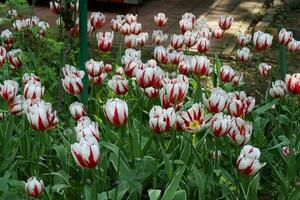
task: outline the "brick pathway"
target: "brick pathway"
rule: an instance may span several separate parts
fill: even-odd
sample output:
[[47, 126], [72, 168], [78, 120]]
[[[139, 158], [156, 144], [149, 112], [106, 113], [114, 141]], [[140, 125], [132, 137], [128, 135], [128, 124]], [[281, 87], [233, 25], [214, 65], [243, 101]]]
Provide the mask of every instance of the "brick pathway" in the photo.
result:
[[[183, 14], [186, 12], [191, 12], [198, 17], [206, 20], [211, 28], [216, 25], [219, 15], [230, 15], [234, 17], [234, 22], [231, 29], [226, 32], [222, 40], [225, 47], [224, 53], [228, 54], [233, 50], [235, 43], [235, 36], [238, 31], [246, 31], [255, 18], [257, 13], [259, 12], [263, 5], [263, 0], [186, 0], [145, 0], [147, 1], [137, 7], [138, 16], [138, 20], [143, 26], [143, 30], [149, 32], [151, 38], [152, 31], [156, 28], [153, 23], [153, 16], [159, 12], [165, 12], [168, 18], [168, 24], [163, 30], [168, 34], [179, 33], [179, 26], [178, 22]], [[34, 14], [47, 21], [52, 25], [55, 25], [56, 16], [50, 12], [49, 7], [36, 7], [34, 10]], [[93, 7], [94, 10], [98, 10], [107, 15], [107, 22], [101, 31], [108, 31], [110, 30], [108, 25], [111, 19], [117, 14], [125, 14], [120, 12], [116, 12], [109, 7], [105, 7], [102, 11], [100, 5], [98, 9]], [[215, 43], [212, 38], [212, 51], [216, 51], [221, 47], [221, 42]], [[147, 47], [152, 47], [153, 44], [148, 43]]]

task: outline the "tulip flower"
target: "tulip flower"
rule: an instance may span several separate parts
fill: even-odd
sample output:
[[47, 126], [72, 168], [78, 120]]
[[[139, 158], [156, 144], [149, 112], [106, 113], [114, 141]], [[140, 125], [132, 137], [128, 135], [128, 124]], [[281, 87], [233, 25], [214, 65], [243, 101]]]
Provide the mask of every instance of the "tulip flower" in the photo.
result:
[[219, 19], [218, 24], [221, 29], [225, 31], [226, 30], [228, 30], [231, 26], [233, 22], [233, 17], [229, 16], [230, 17], [220, 16]]
[[225, 31], [219, 27], [217, 26], [212, 28], [212, 32], [213, 36], [217, 39], [221, 39]]
[[261, 153], [259, 149], [250, 145], [245, 145], [242, 149], [236, 163], [238, 171], [249, 176], [251, 176], [257, 173], [261, 168], [265, 166], [266, 163], [260, 163], [259, 160]]
[[18, 95], [14, 97], [14, 99], [9, 102], [9, 109], [11, 113], [12, 114], [18, 116], [22, 114], [23, 113], [24, 113], [26, 106], [26, 104], [24, 96], [20, 95]]
[[61, 9], [59, 1], [53, 0], [51, 0], [50, 3], [50, 8], [51, 12], [56, 13], [54, 14], [59, 14], [61, 10]]
[[207, 76], [211, 74], [212, 72], [212, 67], [210, 65], [210, 61], [207, 57], [203, 56], [193, 56], [191, 57], [190, 58], [190, 66], [191, 70], [194, 74], [199, 76], [203, 75]]
[[203, 20], [205, 19], [199, 18], [198, 18], [195, 23], [194, 26], [196, 30], [201, 30], [202, 29], [209, 28], [207, 21]]
[[16, 19], [13, 23], [13, 30], [16, 31], [20, 31], [23, 27], [23, 21], [18, 19]]
[[272, 67], [272, 66], [269, 65], [265, 63], [260, 63], [259, 66], [259, 71], [260, 75], [264, 77], [265, 76], [267, 76]]
[[15, 9], [9, 9], [7, 13], [9, 17], [13, 18], [11, 19], [16, 19], [18, 16], [17, 10]]
[[144, 93], [148, 98], [152, 99], [156, 98], [159, 94], [159, 90], [153, 87], [148, 87], [143, 89]]
[[232, 120], [231, 127], [227, 135], [231, 140], [239, 145], [244, 145], [248, 143], [252, 134], [252, 129], [253, 131], [252, 124], [252, 123], [242, 120], [244, 119], [238, 118], [233, 118]]
[[242, 100], [237, 99], [233, 98], [234, 99], [230, 99], [227, 104], [227, 110], [230, 114], [231, 115], [235, 117], [240, 117], [244, 115], [244, 112], [245, 106]]
[[56, 111], [53, 112], [52, 109], [52, 105], [43, 101], [40, 101], [28, 106], [28, 109], [26, 113], [27, 117], [28, 120], [33, 129], [38, 130], [48, 130], [53, 128], [57, 125], [59, 121], [56, 114]]
[[198, 36], [197, 32], [186, 31], [184, 34], [184, 44], [189, 48], [193, 47], [195, 44], [196, 46], [196, 44], [198, 40]]
[[162, 44], [163, 42], [167, 40], [168, 36], [169, 35], [165, 34], [160, 30], [154, 30], [152, 34], [152, 40], [158, 45]]
[[104, 65], [103, 61], [95, 61], [92, 59], [91, 59], [85, 63], [85, 67], [88, 74], [89, 75], [93, 77], [99, 76], [100, 74], [104, 72]]
[[88, 126], [93, 124], [94, 122], [87, 116], [83, 116], [81, 117], [77, 120], [77, 124], [76, 127], [74, 127], [75, 132], [80, 132], [84, 127], [88, 127]]
[[204, 37], [205, 38], [209, 40], [210, 40], [212, 34], [210, 30], [208, 29], [210, 28], [202, 28], [201, 30], [197, 30], [197, 32], [196, 32], [198, 36], [198, 38]]
[[25, 184], [25, 190], [29, 196], [37, 198], [42, 195], [42, 194], [44, 190], [44, 184], [42, 180], [38, 181], [36, 177], [30, 177]]
[[70, 7], [72, 11], [78, 11], [79, 9], [79, 0], [74, 0], [70, 2]]
[[[228, 107], [230, 103], [232, 103], [234, 104], [229, 106], [231, 106], [231, 108], [227, 108], [228, 112], [232, 115], [236, 117], [243, 116], [251, 112], [253, 109], [255, 105], [255, 98], [251, 96], [246, 96], [245, 92], [241, 91], [238, 91], [229, 93], [228, 94], [229, 97], [227, 105]], [[240, 101], [242, 102], [243, 106], [242, 106], [240, 106]], [[239, 110], [240, 109], [242, 109], [241, 107], [243, 107], [243, 110], [243, 112]], [[242, 114], [240, 113], [242, 112]]]
[[88, 77], [90, 82], [91, 82], [95, 85], [102, 85], [104, 82], [107, 75], [106, 73], [101, 73], [99, 76], [93, 77], [89, 75]]
[[186, 111], [182, 111], [177, 117], [177, 123], [181, 128], [182, 130], [192, 132], [198, 132], [203, 128], [205, 123], [203, 117], [204, 119], [204, 111], [203, 107], [201, 103], [196, 103], [194, 104], [193, 104], [191, 108], [190, 108]]
[[75, 143], [71, 145], [71, 152], [74, 159], [77, 165], [83, 168], [91, 168], [95, 167], [98, 163], [100, 159], [100, 148], [97, 140], [93, 137], [85, 137], [81, 139], [79, 143]]
[[82, 116], [86, 116], [86, 109], [84, 105], [82, 103], [78, 102], [74, 102], [69, 106], [69, 110], [71, 114], [71, 115], [75, 120], [79, 120]]
[[24, 92], [23, 92], [25, 99], [41, 99], [43, 97], [45, 88], [41, 86], [41, 82], [33, 80], [29, 80], [31, 81], [27, 82], [24, 88]]
[[193, 22], [191, 20], [185, 19], [181, 19], [179, 22], [180, 29], [182, 34], [183, 34], [188, 31], [191, 31], [193, 27]]
[[293, 37], [293, 33], [290, 31], [286, 31], [286, 29], [284, 28], [282, 29], [281, 29], [278, 35], [278, 42], [282, 45], [286, 45], [290, 42], [292, 41]]
[[196, 16], [194, 14], [186, 12], [187, 13], [183, 14], [181, 19], [187, 20], [191, 21], [193, 25], [195, 24], [196, 20]]
[[82, 80], [84, 76], [84, 72], [83, 71], [79, 71], [81, 72], [80, 76], [78, 76], [74, 74], [70, 74], [66, 76], [62, 79], [62, 85], [65, 91], [70, 94], [72, 95], [76, 94], [80, 94], [81, 93], [83, 89], [83, 85]]
[[150, 128], [158, 134], [169, 131], [173, 126], [175, 124], [176, 116], [175, 112], [173, 108], [163, 109], [162, 107], [158, 106], [153, 106], [149, 113], [149, 124]]
[[40, 21], [38, 24], [39, 31], [37, 37], [39, 38], [43, 38], [45, 36], [46, 32], [46, 30], [50, 27], [48, 23], [44, 21]]
[[105, 64], [104, 69], [105, 74], [106, 73], [110, 73], [112, 70], [112, 65], [110, 64]]
[[289, 147], [288, 146], [284, 146], [283, 148], [282, 146], [282, 151], [283, 155], [287, 157], [288, 156], [290, 152], [289, 151]]
[[272, 86], [269, 91], [269, 94], [274, 98], [279, 98], [284, 97], [287, 93], [288, 92], [287, 87], [285, 82], [281, 80], [277, 80], [274, 82], [272, 82]]
[[99, 12], [92, 12], [90, 17], [89, 20], [91, 24], [94, 28], [99, 29], [104, 25], [106, 20], [106, 16], [103, 13]]
[[172, 64], [174, 65], [178, 65], [181, 60], [182, 59], [184, 54], [183, 53], [182, 51], [176, 52], [175, 50], [169, 53], [169, 58]]
[[126, 23], [124, 24], [123, 24], [120, 30], [120, 32], [124, 35], [129, 35], [131, 32], [130, 24]]
[[251, 41], [252, 35], [250, 34], [239, 32], [237, 37], [237, 41], [240, 46], [244, 46], [246, 45]]
[[153, 67], [155, 68], [149, 67], [148, 67], [144, 69], [139, 69], [136, 73], [136, 77], [138, 85], [143, 88], [151, 87], [158, 88], [161, 86], [160, 82], [163, 76], [163, 71], [158, 67]]
[[127, 93], [128, 89], [128, 81], [126, 79], [119, 75], [114, 75], [111, 80], [108, 81], [108, 85], [110, 89], [114, 91], [114, 93], [118, 94], [119, 95], [125, 95]]
[[5, 29], [5, 30], [1, 32], [0, 39], [1, 37], [2, 44], [5, 48], [10, 49], [12, 47], [13, 41], [13, 36], [12, 32], [8, 29]]
[[186, 75], [191, 71], [190, 62], [190, 57], [184, 57], [180, 62], [178, 65], [178, 70], [180, 74]]
[[188, 79], [187, 77], [183, 75], [179, 75], [176, 79], [173, 79], [169, 82], [164, 85], [160, 92], [160, 98], [162, 106], [165, 108], [174, 107], [172, 106], [178, 105], [182, 103], [187, 93], [189, 85], [189, 82], [184, 80], [184, 79]]
[[220, 79], [224, 82], [230, 82], [234, 77], [236, 72], [231, 67], [227, 65], [223, 65], [220, 70]]
[[130, 13], [128, 13], [127, 15], [126, 13], [125, 19], [128, 24], [130, 24], [136, 22], [137, 22], [137, 15], [134, 15]]
[[237, 52], [237, 56], [238, 60], [243, 61], [248, 61], [252, 56], [252, 55], [249, 48], [245, 47], [241, 48], [243, 49], [238, 49]]
[[196, 45], [197, 45], [197, 48], [198, 52], [203, 53], [207, 52], [208, 51], [210, 47], [210, 43], [209, 39], [208, 39], [204, 37], [200, 37]]
[[41, 82], [40, 77], [39, 77], [32, 73], [28, 74], [29, 73], [25, 73], [22, 78], [22, 81], [25, 86], [29, 81]]
[[130, 33], [136, 35], [137, 35], [142, 31], [142, 27], [141, 23], [134, 22], [130, 24]]
[[106, 118], [112, 125], [116, 126], [120, 125], [124, 125], [127, 121], [128, 115], [128, 107], [126, 102], [122, 100], [117, 98], [112, 98], [114, 99], [109, 99], [104, 106], [104, 114]]
[[211, 128], [215, 136], [218, 137], [222, 136], [227, 134], [231, 128], [231, 120], [232, 122], [231, 116], [226, 115], [222, 113], [216, 113], [212, 119], [211, 122]]
[[124, 71], [126, 75], [130, 77], [134, 77], [136, 76], [136, 72], [140, 69], [140, 67], [143, 63], [142, 64], [141, 60], [137, 59], [131, 59], [133, 60], [125, 61], [128, 63], [124, 63]]
[[289, 74], [287, 74], [285, 78], [285, 82], [289, 91], [292, 93], [296, 94], [300, 94], [300, 73], [296, 73], [291, 75]]
[[99, 32], [98, 34], [97, 32], [98, 48], [98, 49], [104, 52], [105, 52], [109, 51], [112, 47], [112, 42], [114, 37], [114, 33], [112, 32], [107, 32], [103, 33]]
[[6, 101], [6, 100], [10, 101], [14, 99], [17, 94], [19, 85], [18, 84], [16, 81], [10, 80], [5, 80], [3, 86], [0, 82], [0, 95], [2, 98], [2, 99]]
[[179, 34], [173, 34], [171, 37], [170, 41], [170, 45], [175, 49], [178, 49], [182, 47], [184, 43], [184, 39], [183, 35]]
[[149, 34], [146, 32], [142, 32], [138, 35], [137, 36], [137, 44], [140, 46], [144, 46], [149, 37]]
[[155, 16], [154, 17], [154, 22], [156, 26], [160, 27], [164, 27], [166, 24], [168, 19], [165, 15], [164, 13], [159, 13]]
[[110, 28], [114, 31], [116, 32], [120, 31], [120, 30], [122, 26], [122, 21], [118, 19], [112, 19], [110, 23]]
[[5, 63], [6, 59], [6, 53], [7, 55], [6, 49], [2, 46], [0, 46], [0, 67]]
[[288, 45], [288, 51], [291, 52], [295, 52], [299, 50], [300, 50], [300, 41], [298, 41], [294, 39], [293, 39], [288, 43], [287, 47]]
[[132, 34], [128, 35], [126, 35], [125, 38], [124, 43], [125, 41], [125, 47], [128, 48], [134, 48], [136, 47], [138, 42], [137, 40], [137, 36]]
[[100, 139], [98, 125], [97, 123], [93, 122], [89, 123], [91, 124], [85, 125], [80, 129], [77, 132], [76, 130], [77, 141], [81, 141], [82, 138], [90, 137], [94, 137], [98, 142]]
[[155, 46], [154, 53], [154, 59], [159, 62], [163, 64], [167, 64], [168, 60], [168, 50], [166, 49], [162, 46], [157, 46], [156, 48]]
[[124, 69], [121, 67], [117, 67], [115, 70], [115, 75], [120, 75], [120, 76], [124, 74]]
[[19, 54], [20, 54], [23, 52], [19, 49], [14, 49], [12, 50], [7, 53], [7, 57], [11, 65], [11, 68], [14, 70], [21, 67], [22, 66], [22, 62]]
[[236, 72], [235, 75], [232, 80], [233, 85], [237, 86], [238, 87], [239, 87], [245, 84], [244, 82], [243, 73], [241, 72]]
[[227, 93], [223, 90], [219, 88], [214, 88], [211, 90], [211, 94], [209, 98], [207, 99], [204, 93], [203, 96], [203, 101], [205, 105], [208, 109], [211, 112], [216, 113], [221, 112], [224, 110], [227, 103], [228, 97]]
[[254, 45], [257, 50], [264, 50], [268, 49], [271, 45], [272, 44], [273, 36], [270, 35], [270, 34], [259, 31], [258, 31], [254, 33], [253, 40]]

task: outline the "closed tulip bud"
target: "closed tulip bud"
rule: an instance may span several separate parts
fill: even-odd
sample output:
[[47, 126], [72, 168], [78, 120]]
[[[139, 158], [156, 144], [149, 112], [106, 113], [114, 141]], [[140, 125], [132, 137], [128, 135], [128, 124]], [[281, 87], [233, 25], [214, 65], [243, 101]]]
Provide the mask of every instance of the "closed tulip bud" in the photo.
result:
[[134, 15], [130, 13], [128, 13], [127, 15], [126, 13], [125, 19], [128, 24], [130, 24], [136, 22], [137, 22], [137, 15]]
[[55, 0], [51, 0], [50, 3], [50, 8], [51, 12], [56, 13], [54, 14], [59, 14], [61, 10], [61, 7], [59, 2]]
[[181, 19], [179, 22], [180, 30], [183, 35], [186, 31], [191, 31], [193, 27], [193, 22], [190, 20], [185, 19]]
[[89, 81], [93, 83], [93, 85], [102, 85], [104, 82], [107, 75], [106, 73], [102, 73], [98, 76], [94, 77], [88, 76], [89, 80]]
[[254, 45], [257, 50], [264, 50], [268, 49], [271, 45], [272, 44], [273, 36], [270, 35], [270, 34], [259, 31], [258, 31], [254, 33], [253, 40]]
[[79, 120], [82, 116], [86, 116], [86, 111], [85, 107], [82, 103], [78, 102], [74, 102], [69, 106], [69, 110], [71, 114], [71, 115], [75, 120]]
[[274, 98], [279, 98], [284, 97], [287, 93], [288, 92], [287, 87], [285, 82], [281, 80], [277, 80], [274, 82], [272, 82], [272, 86], [269, 91], [269, 94]]
[[95, 137], [85, 137], [81, 139], [79, 143], [75, 143], [71, 145], [71, 152], [74, 159], [77, 165], [83, 168], [91, 168], [95, 167], [98, 163], [100, 159], [100, 148], [98, 142]]
[[196, 20], [196, 16], [194, 14], [186, 12], [187, 13], [183, 14], [181, 19], [187, 20], [191, 21], [193, 25], [195, 24]]
[[237, 41], [240, 46], [244, 46], [246, 45], [251, 41], [252, 35], [250, 34], [239, 32], [237, 37]]
[[41, 86], [41, 82], [36, 81], [32, 80], [31, 80], [27, 83], [26, 84], [24, 88], [24, 94], [23, 92], [25, 99], [41, 99], [43, 97], [45, 88]]
[[12, 32], [8, 29], [5, 29], [5, 30], [1, 32], [1, 36], [0, 36], [2, 43], [2, 44], [5, 48], [10, 49], [12, 47], [13, 41], [13, 36]]
[[198, 52], [203, 53], [207, 52], [209, 50], [210, 46], [210, 42], [207, 38], [203, 37], [200, 37], [196, 45], [197, 45], [197, 48]]
[[154, 22], [156, 26], [160, 27], [164, 27], [166, 25], [167, 21], [168, 18], [166, 17], [164, 13], [159, 13], [155, 16], [154, 17]]
[[217, 39], [221, 39], [225, 31], [219, 27], [217, 26], [218, 27], [213, 27], [212, 29], [212, 33], [215, 38]]
[[92, 12], [90, 18], [89, 18], [91, 25], [95, 28], [99, 29], [104, 25], [106, 20], [106, 16], [103, 13], [99, 12]]
[[158, 45], [159, 45], [166, 41], [168, 37], [168, 35], [163, 33], [161, 30], [154, 30], [152, 34], [152, 40]]
[[42, 195], [42, 194], [44, 190], [44, 184], [42, 180], [38, 181], [36, 177], [30, 177], [25, 184], [25, 190], [29, 196], [37, 198]]
[[230, 17], [220, 16], [219, 19], [218, 23], [219, 27], [223, 30], [228, 30], [231, 26], [234, 20], [233, 21], [233, 17], [229, 16]]
[[285, 78], [285, 82], [289, 91], [292, 93], [296, 94], [300, 94], [300, 73], [296, 73], [291, 75], [289, 74], [287, 74]]
[[283, 148], [282, 146], [282, 151], [283, 155], [287, 157], [289, 154], [289, 147], [288, 146], [284, 146]]
[[90, 122], [92, 123], [84, 126], [76, 132], [77, 140], [77, 141], [81, 141], [82, 138], [90, 137], [94, 137], [98, 142], [100, 139], [98, 125], [98, 124], [94, 122]]
[[126, 79], [119, 75], [114, 75], [111, 80], [108, 81], [108, 85], [110, 89], [114, 91], [114, 93], [118, 94], [119, 95], [125, 95], [127, 93], [128, 89], [128, 81]]
[[98, 34], [97, 32], [98, 48], [98, 49], [104, 52], [105, 52], [109, 51], [112, 47], [112, 42], [114, 37], [114, 33], [112, 32], [104, 32], [106, 33], [99, 32]]
[[177, 52], [175, 51], [171, 51], [173, 52], [169, 53], [169, 58], [170, 60], [173, 65], [178, 65], [181, 60], [182, 60], [183, 56], [184, 55], [182, 51]]
[[32, 73], [28, 74], [29, 73], [25, 73], [22, 78], [22, 81], [25, 86], [29, 81], [41, 82], [40, 77], [39, 77]]
[[149, 124], [150, 128], [158, 134], [165, 132], [170, 131], [175, 123], [176, 117], [176, 116], [175, 112], [173, 108], [163, 109], [162, 107], [158, 106], [153, 106], [149, 113]]
[[291, 52], [295, 52], [299, 50], [300, 50], [300, 41], [298, 41], [294, 39], [292, 39], [288, 44], [288, 51]]
[[112, 70], [112, 65], [110, 64], [105, 64], [104, 69], [105, 74], [106, 73], [110, 73]]
[[181, 104], [186, 96], [188, 91], [189, 84], [188, 80], [187, 82], [183, 79], [188, 79], [187, 77], [183, 75], [179, 75], [176, 79], [173, 79], [169, 82], [164, 85], [160, 92], [160, 97], [161, 103], [164, 108], [167, 108], [175, 106]]
[[85, 63], [85, 67], [88, 74], [89, 75], [93, 77], [99, 76], [100, 74], [104, 72], [104, 65], [103, 61], [95, 61], [92, 59], [91, 59]]
[[287, 45], [291, 40], [292, 42], [293, 37], [293, 33], [290, 31], [286, 31], [286, 29], [284, 28], [280, 30], [278, 37], [278, 42], [282, 45]]
[[124, 35], [129, 35], [131, 33], [130, 28], [131, 30], [130, 25], [131, 24], [126, 23], [124, 24], [123, 24], [120, 30], [120, 32]]
[[242, 120], [244, 119], [238, 118], [233, 118], [231, 125], [231, 128], [227, 135], [231, 138], [231, 140], [239, 145], [244, 145], [248, 143], [252, 134], [252, 129], [253, 131], [252, 124], [252, 123]]
[[21, 67], [22, 65], [22, 63], [21, 58], [19, 54], [20, 54], [23, 52], [19, 49], [14, 49], [12, 50], [7, 53], [7, 57], [11, 65], [11, 68], [14, 70]]
[[143, 32], [138, 35], [137, 36], [137, 44], [140, 46], [144, 46], [149, 37], [149, 34], [147, 32]]
[[227, 110], [230, 114], [231, 115], [235, 117], [242, 117], [244, 114], [245, 105], [242, 100], [237, 99], [233, 98], [231, 99], [229, 99], [227, 105]]
[[48, 130], [54, 128], [55, 128], [59, 121], [56, 114], [56, 111], [53, 112], [52, 109], [52, 105], [43, 101], [40, 101], [28, 106], [28, 109], [26, 114], [27, 116], [27, 118], [32, 128], [36, 130]]
[[5, 80], [3, 86], [0, 82], [0, 95], [2, 98], [2, 99], [6, 101], [6, 100], [10, 101], [14, 99], [17, 94], [19, 85], [18, 84], [16, 81], [10, 80]]
[[130, 33], [135, 35], [139, 35], [137, 34], [141, 33], [142, 29], [142, 27], [141, 23], [134, 22], [130, 24]]
[[190, 61], [189, 57], [187, 58], [183, 58], [185, 59], [181, 60], [178, 66], [178, 70], [180, 74], [186, 75], [190, 72], [191, 68], [190, 65]]
[[211, 128], [215, 136], [218, 137], [222, 136], [227, 134], [231, 128], [231, 120], [232, 122], [231, 116], [225, 115], [222, 113], [216, 113], [212, 119], [211, 122]]
[[223, 65], [220, 70], [220, 79], [224, 82], [229, 82], [234, 78], [235, 74], [234, 68], [233, 70], [230, 66], [226, 65]]
[[194, 74], [199, 76], [204, 75], [210, 75], [212, 71], [212, 67], [210, 65], [210, 61], [207, 57], [203, 56], [192, 56], [190, 59], [190, 64], [191, 70]]
[[260, 63], [259, 66], [259, 71], [260, 75], [264, 77], [267, 76], [272, 67], [272, 66], [269, 65], [265, 63]]
[[236, 72], [235, 75], [232, 80], [233, 85], [239, 87], [245, 84], [244, 82], [243, 73], [241, 72]]
[[132, 34], [128, 35], [126, 35], [124, 40], [126, 48], [134, 48], [136, 47], [138, 43], [137, 36]]
[[144, 69], [139, 69], [136, 73], [136, 77], [138, 85], [143, 88], [151, 87], [158, 88], [162, 85], [160, 83], [163, 76], [163, 72], [160, 68], [156, 67], [152, 68], [150, 67], [148, 67]]
[[198, 36], [197, 32], [186, 31], [184, 34], [184, 44], [189, 48], [193, 47], [195, 44], [196, 46], [196, 44], [198, 40]]
[[20, 95], [16, 95], [14, 99], [9, 102], [9, 107], [11, 114], [18, 116], [22, 114], [23, 112], [24, 114], [25, 108], [25, 104], [26, 104], [24, 96]]
[[141, 61], [137, 59], [132, 59], [134, 60], [131, 60], [126, 63], [124, 63], [124, 71], [126, 75], [130, 77], [134, 77], [136, 76], [136, 72], [141, 68], [139, 67], [143, 64], [142, 63]]
[[203, 96], [203, 101], [205, 105], [208, 109], [211, 112], [215, 113], [222, 112], [224, 109], [226, 105], [228, 98], [228, 96], [226, 92], [219, 88], [213, 88], [211, 91], [211, 96], [207, 99], [204, 93]]
[[162, 46], [157, 46], [156, 48], [155, 46], [154, 53], [154, 59], [159, 62], [163, 64], [167, 64], [168, 60], [168, 50]]
[[68, 75], [70, 76], [65, 76], [62, 80], [62, 85], [66, 92], [72, 95], [81, 93], [83, 88], [82, 78], [84, 77], [84, 73], [82, 70], [82, 75], [79, 77], [74, 74]]
[[183, 35], [179, 34], [180, 35], [174, 34], [171, 36], [170, 43], [170, 44], [174, 49], [178, 49], [182, 47], [184, 43], [184, 39]]
[[259, 149], [250, 145], [245, 145], [242, 149], [236, 163], [238, 171], [249, 176], [251, 176], [257, 173], [261, 168], [265, 166], [266, 163], [260, 163], [259, 161], [260, 155], [261, 153]]
[[249, 48], [245, 47], [241, 48], [243, 49], [238, 49], [237, 52], [237, 56], [238, 60], [243, 61], [248, 61], [252, 56], [252, 55]]
[[118, 19], [112, 19], [110, 23], [110, 28], [114, 31], [116, 32], [120, 31], [120, 30], [122, 26], [122, 21]]
[[104, 106], [104, 114], [106, 118], [112, 125], [116, 126], [120, 125], [124, 125], [127, 121], [128, 115], [128, 107], [126, 102], [122, 100], [117, 98], [112, 98], [114, 99], [109, 99]]
[[177, 117], [177, 124], [180, 124], [182, 130], [192, 132], [198, 132], [203, 128], [205, 124], [204, 117], [204, 111], [203, 107], [201, 103], [197, 103], [193, 104], [191, 108], [190, 108], [186, 111], [182, 111]]
[[6, 49], [2, 46], [0, 46], [0, 67], [5, 63], [6, 59], [6, 53], [7, 55]]
[[152, 99], [156, 98], [159, 94], [159, 89], [157, 89], [152, 87], [148, 87], [143, 89], [144, 93], [148, 98]]

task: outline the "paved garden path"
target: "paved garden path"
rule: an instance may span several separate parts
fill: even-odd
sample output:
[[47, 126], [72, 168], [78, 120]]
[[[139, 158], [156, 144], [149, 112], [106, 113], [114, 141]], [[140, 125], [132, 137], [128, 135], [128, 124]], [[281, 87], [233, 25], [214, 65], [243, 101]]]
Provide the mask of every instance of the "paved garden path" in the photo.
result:
[[[153, 16], [159, 12], [165, 12], [168, 18], [168, 24], [163, 30], [168, 34], [175, 33], [179, 33], [179, 26], [178, 22], [183, 14], [186, 12], [191, 12], [199, 18], [201, 18], [207, 21], [210, 27], [216, 26], [219, 15], [229, 15], [234, 17], [234, 22], [231, 29], [226, 32], [223, 40], [223, 44], [225, 47], [224, 54], [229, 53], [234, 49], [235, 42], [234, 42], [237, 31], [246, 31], [249, 27], [263, 6], [263, 0], [146, 0], [146, 2], [137, 7], [138, 20], [143, 26], [143, 30], [149, 32], [151, 37], [152, 31], [156, 28], [153, 23]], [[48, 7], [36, 7], [34, 10], [34, 14], [45, 20], [49, 21], [51, 25], [55, 25], [55, 16], [50, 11]], [[118, 11], [110, 7], [107, 3], [107, 6], [101, 8], [101, 4], [98, 8], [92, 7], [93, 10], [98, 10], [106, 14], [107, 18], [107, 23], [117, 14], [123, 14], [122, 10], [130, 10], [123, 6], [124, 9], [117, 9]], [[212, 40], [212, 52], [220, 49], [221, 43], [219, 42], [215, 44]], [[108, 23], [103, 28], [103, 31], [109, 31]], [[151, 44], [147, 45], [151, 47]]]

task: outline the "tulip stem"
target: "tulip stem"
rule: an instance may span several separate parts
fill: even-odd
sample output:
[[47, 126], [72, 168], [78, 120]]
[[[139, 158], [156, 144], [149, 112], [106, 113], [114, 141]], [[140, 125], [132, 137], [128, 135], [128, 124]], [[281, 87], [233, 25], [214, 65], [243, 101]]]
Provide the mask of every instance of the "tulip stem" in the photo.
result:
[[[119, 173], [120, 169], [121, 155], [121, 150], [119, 147], [118, 156], [118, 160], [117, 169], [117, 173], [118, 179], [120, 174]], [[117, 200], [117, 196], [119, 188], [119, 184], [117, 184], [117, 186], [115, 194], [114, 200]]]

